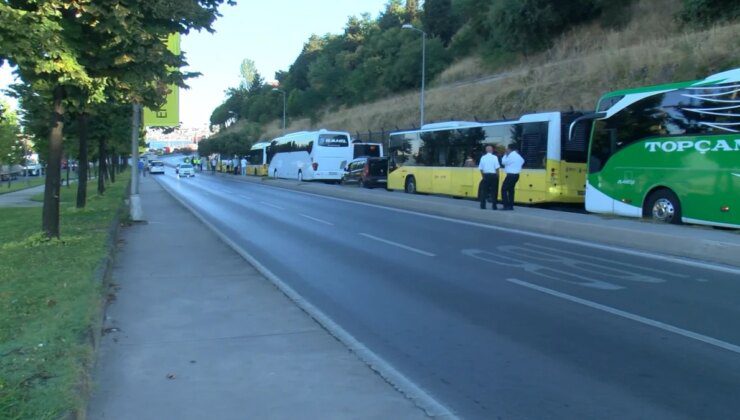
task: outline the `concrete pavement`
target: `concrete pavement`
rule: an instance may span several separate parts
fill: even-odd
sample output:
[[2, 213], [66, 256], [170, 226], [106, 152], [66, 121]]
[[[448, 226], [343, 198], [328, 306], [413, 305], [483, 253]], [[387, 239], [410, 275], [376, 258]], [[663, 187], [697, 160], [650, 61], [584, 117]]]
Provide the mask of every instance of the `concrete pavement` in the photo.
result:
[[487, 225], [291, 191], [264, 183], [233, 182], [230, 178], [205, 176], [179, 181], [170, 172], [155, 179], [192, 207], [194, 211], [360, 341], [456, 413], [467, 418], [576, 418], [625, 419], [732, 418], [740, 408], [733, 391], [740, 386], [740, 333], [734, 320], [740, 319], [738, 269], [639, 252], [603, 247]]
[[42, 206], [42, 202], [31, 201], [30, 198], [44, 191], [44, 184], [39, 186], [25, 189], [10, 193], [0, 195], [0, 207], [37, 207]]
[[147, 224], [138, 224], [123, 230], [122, 241], [112, 275], [111, 302], [107, 310], [96, 369], [94, 389], [87, 414], [90, 419], [154, 419], [337, 418], [425, 418], [425, 414], [389, 385], [287, 298], [170, 196], [150, 176], [142, 180], [141, 193]]

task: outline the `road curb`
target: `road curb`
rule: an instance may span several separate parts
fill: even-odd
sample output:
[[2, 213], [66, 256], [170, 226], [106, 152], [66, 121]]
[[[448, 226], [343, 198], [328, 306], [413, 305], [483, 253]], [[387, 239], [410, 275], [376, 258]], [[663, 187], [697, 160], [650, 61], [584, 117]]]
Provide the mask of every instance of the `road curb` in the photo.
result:
[[389, 384], [407, 398], [419, 408], [429, 417], [437, 419], [458, 419], [454, 413], [436, 400], [424, 390], [403, 375], [390, 364], [360, 342], [315, 306], [303, 298], [300, 294], [274, 274], [250, 254], [242, 249], [226, 235], [222, 233], [209, 221], [202, 216], [190, 205], [180, 198], [166, 185], [157, 181], [160, 186], [174, 199], [197, 218], [201, 222], [254, 268], [331, 335], [343, 344], [374, 372], [380, 376]]
[[648, 222], [634, 220], [635, 228], [616, 227], [587, 221], [582, 222], [514, 212], [484, 212], [472, 206], [464, 207], [453, 204], [435, 203], [431, 206], [427, 203], [406, 199], [402, 193], [392, 197], [380, 197], [363, 191], [338, 188], [322, 188], [326, 186], [259, 177], [242, 176], [238, 177], [219, 174], [219, 176], [236, 181], [261, 184], [291, 190], [369, 204], [389, 207], [436, 216], [450, 218], [520, 231], [532, 232], [552, 236], [649, 252], [662, 255], [716, 263], [736, 268], [740, 266], [740, 235], [736, 241], [719, 241], [711, 239], [699, 239], [668, 233], [643, 230], [640, 225]]
[[104, 246], [106, 251], [104, 256], [98, 263], [92, 274], [92, 281], [101, 286], [100, 314], [87, 332], [85, 339], [90, 343], [93, 353], [93, 358], [80, 374], [80, 378], [78, 392], [85, 405], [60, 416], [60, 419], [69, 420], [83, 420], [87, 418], [87, 407], [92, 389], [91, 384], [92, 373], [97, 363], [97, 353], [102, 335], [102, 331], [107, 303], [107, 289], [109, 285], [115, 257], [117, 241], [119, 236], [122, 222], [125, 212], [125, 200], [122, 200], [107, 230], [107, 238]]

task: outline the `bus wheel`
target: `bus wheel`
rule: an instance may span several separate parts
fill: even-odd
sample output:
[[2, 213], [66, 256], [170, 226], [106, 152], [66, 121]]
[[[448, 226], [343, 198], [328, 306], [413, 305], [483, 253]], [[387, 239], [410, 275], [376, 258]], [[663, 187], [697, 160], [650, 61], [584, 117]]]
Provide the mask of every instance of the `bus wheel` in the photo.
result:
[[415, 194], [417, 191], [416, 184], [414, 176], [409, 176], [406, 178], [405, 185], [405, 192], [409, 194]]
[[656, 221], [673, 224], [681, 224], [681, 218], [682, 218], [680, 202], [677, 196], [671, 190], [665, 189], [654, 191], [648, 198], [644, 211], [644, 215], [651, 218]]
[[303, 176], [302, 171], [299, 171], [297, 176], [297, 180], [300, 182], [303, 182]]

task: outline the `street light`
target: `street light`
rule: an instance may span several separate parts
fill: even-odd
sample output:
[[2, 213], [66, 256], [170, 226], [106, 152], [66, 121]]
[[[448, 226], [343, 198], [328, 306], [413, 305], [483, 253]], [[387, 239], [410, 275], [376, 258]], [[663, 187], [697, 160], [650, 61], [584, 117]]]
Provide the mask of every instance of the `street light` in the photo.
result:
[[415, 27], [412, 24], [408, 23], [402, 26], [402, 29], [414, 30], [422, 34], [422, 77], [421, 86], [420, 109], [420, 128], [423, 127], [425, 119], [424, 111], [425, 107], [425, 91], [426, 55], [426, 42], [427, 34], [422, 30]]
[[285, 133], [286, 127], [286, 93], [285, 91], [275, 87], [271, 90], [274, 92], [281, 92], [283, 96], [283, 116], [282, 125], [283, 133]]

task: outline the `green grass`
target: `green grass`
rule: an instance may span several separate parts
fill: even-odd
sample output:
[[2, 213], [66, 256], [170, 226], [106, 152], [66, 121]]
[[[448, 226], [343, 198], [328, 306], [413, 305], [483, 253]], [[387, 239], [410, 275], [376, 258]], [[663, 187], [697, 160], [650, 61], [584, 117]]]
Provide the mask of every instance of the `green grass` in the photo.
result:
[[96, 196], [94, 182], [89, 184], [87, 209], [77, 210], [74, 206], [76, 188], [62, 188], [61, 218], [62, 240], [43, 241], [40, 234], [41, 208], [0, 208], [0, 419], [55, 419], [73, 410], [84, 408], [88, 371], [94, 357], [90, 336], [101, 319], [103, 286], [94, 280], [94, 271], [107, 253], [108, 228], [122, 205], [129, 175], [125, 172], [107, 190], [104, 197]]
[[0, 195], [21, 190], [38, 186], [44, 184], [46, 178], [38, 176], [40, 177], [31, 177], [28, 181], [24, 180], [17, 180], [11, 181], [10, 187], [8, 187], [8, 181], [3, 181], [0, 185]]

